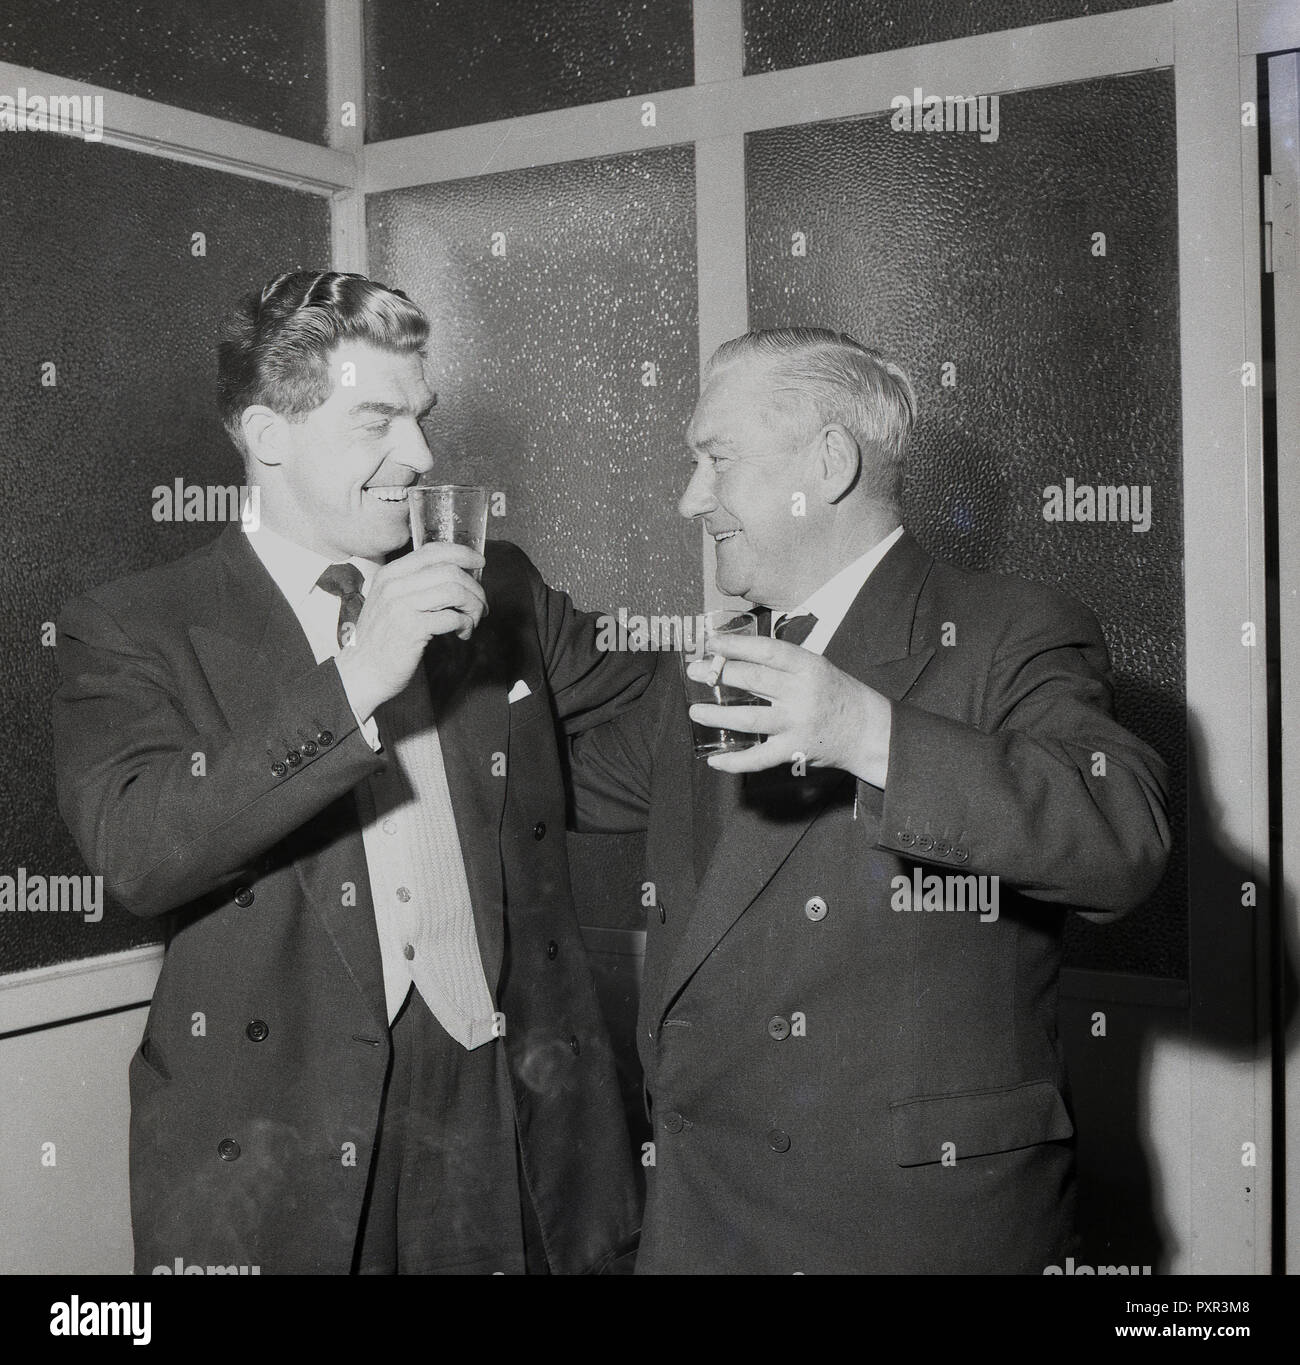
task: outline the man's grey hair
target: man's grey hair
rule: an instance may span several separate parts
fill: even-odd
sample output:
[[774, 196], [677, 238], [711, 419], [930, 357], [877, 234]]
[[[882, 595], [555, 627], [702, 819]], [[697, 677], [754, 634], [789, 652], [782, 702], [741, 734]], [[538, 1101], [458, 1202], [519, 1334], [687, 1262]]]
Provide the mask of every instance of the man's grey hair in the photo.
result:
[[709, 372], [744, 359], [767, 363], [773, 409], [767, 416], [784, 426], [798, 440], [833, 422], [845, 427], [863, 450], [862, 488], [865, 495], [899, 508], [904, 483], [904, 460], [917, 409], [916, 393], [904, 370], [881, 353], [847, 335], [817, 326], [752, 331], [720, 345], [709, 362]]

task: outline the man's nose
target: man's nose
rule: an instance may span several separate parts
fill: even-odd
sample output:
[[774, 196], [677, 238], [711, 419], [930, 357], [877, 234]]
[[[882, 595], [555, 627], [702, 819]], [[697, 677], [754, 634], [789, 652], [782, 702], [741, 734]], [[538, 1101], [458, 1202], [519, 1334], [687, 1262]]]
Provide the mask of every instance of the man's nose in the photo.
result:
[[688, 519], [698, 517], [712, 511], [716, 506], [716, 500], [714, 496], [712, 471], [702, 462], [695, 465], [693, 473], [679, 501], [678, 508], [680, 515]]
[[396, 458], [402, 463], [413, 470], [418, 476], [430, 472], [434, 467], [435, 461], [422, 430], [417, 424], [412, 424], [411, 429], [406, 432]]

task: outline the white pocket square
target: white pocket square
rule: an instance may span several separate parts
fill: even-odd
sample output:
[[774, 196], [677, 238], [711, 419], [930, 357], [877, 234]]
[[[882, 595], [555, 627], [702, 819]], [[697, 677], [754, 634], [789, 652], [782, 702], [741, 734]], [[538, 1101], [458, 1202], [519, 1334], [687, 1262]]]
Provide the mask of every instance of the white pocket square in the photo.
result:
[[531, 690], [524, 680], [520, 678], [511, 688], [508, 695], [508, 703], [512, 704], [531, 695]]

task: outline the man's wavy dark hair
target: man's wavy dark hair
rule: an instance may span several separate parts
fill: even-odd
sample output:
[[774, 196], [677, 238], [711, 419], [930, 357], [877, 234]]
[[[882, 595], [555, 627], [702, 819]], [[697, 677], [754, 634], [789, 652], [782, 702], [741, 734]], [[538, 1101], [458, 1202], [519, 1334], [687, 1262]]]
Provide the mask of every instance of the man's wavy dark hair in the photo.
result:
[[223, 424], [237, 447], [244, 453], [241, 418], [245, 408], [262, 404], [290, 420], [299, 421], [329, 398], [332, 388], [326, 356], [340, 341], [362, 341], [394, 352], [422, 354], [430, 331], [426, 315], [403, 293], [357, 274], [297, 269], [283, 274], [243, 299], [228, 319], [218, 345], [217, 403]]

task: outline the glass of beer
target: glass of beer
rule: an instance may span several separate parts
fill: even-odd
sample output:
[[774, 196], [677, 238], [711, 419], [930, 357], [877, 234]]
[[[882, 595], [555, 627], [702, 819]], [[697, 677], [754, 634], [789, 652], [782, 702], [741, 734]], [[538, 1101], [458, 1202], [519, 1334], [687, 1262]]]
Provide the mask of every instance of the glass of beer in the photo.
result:
[[[417, 549], [427, 542], [455, 543], [468, 546], [482, 554], [484, 550], [489, 496], [489, 489], [473, 486], [416, 484], [408, 490], [408, 498], [413, 548]], [[481, 570], [475, 569], [472, 574], [476, 580], [481, 580]]]
[[[713, 639], [725, 635], [757, 636], [757, 617], [755, 613], [725, 609], [704, 613], [693, 620], [693, 629], [683, 629], [679, 636], [679, 656], [687, 704], [704, 703], [725, 706], [765, 705], [763, 699], [721, 680], [724, 658], [711, 652], [709, 646]], [[691, 719], [694, 756], [701, 757], [746, 749], [762, 742], [762, 735], [702, 724]]]

